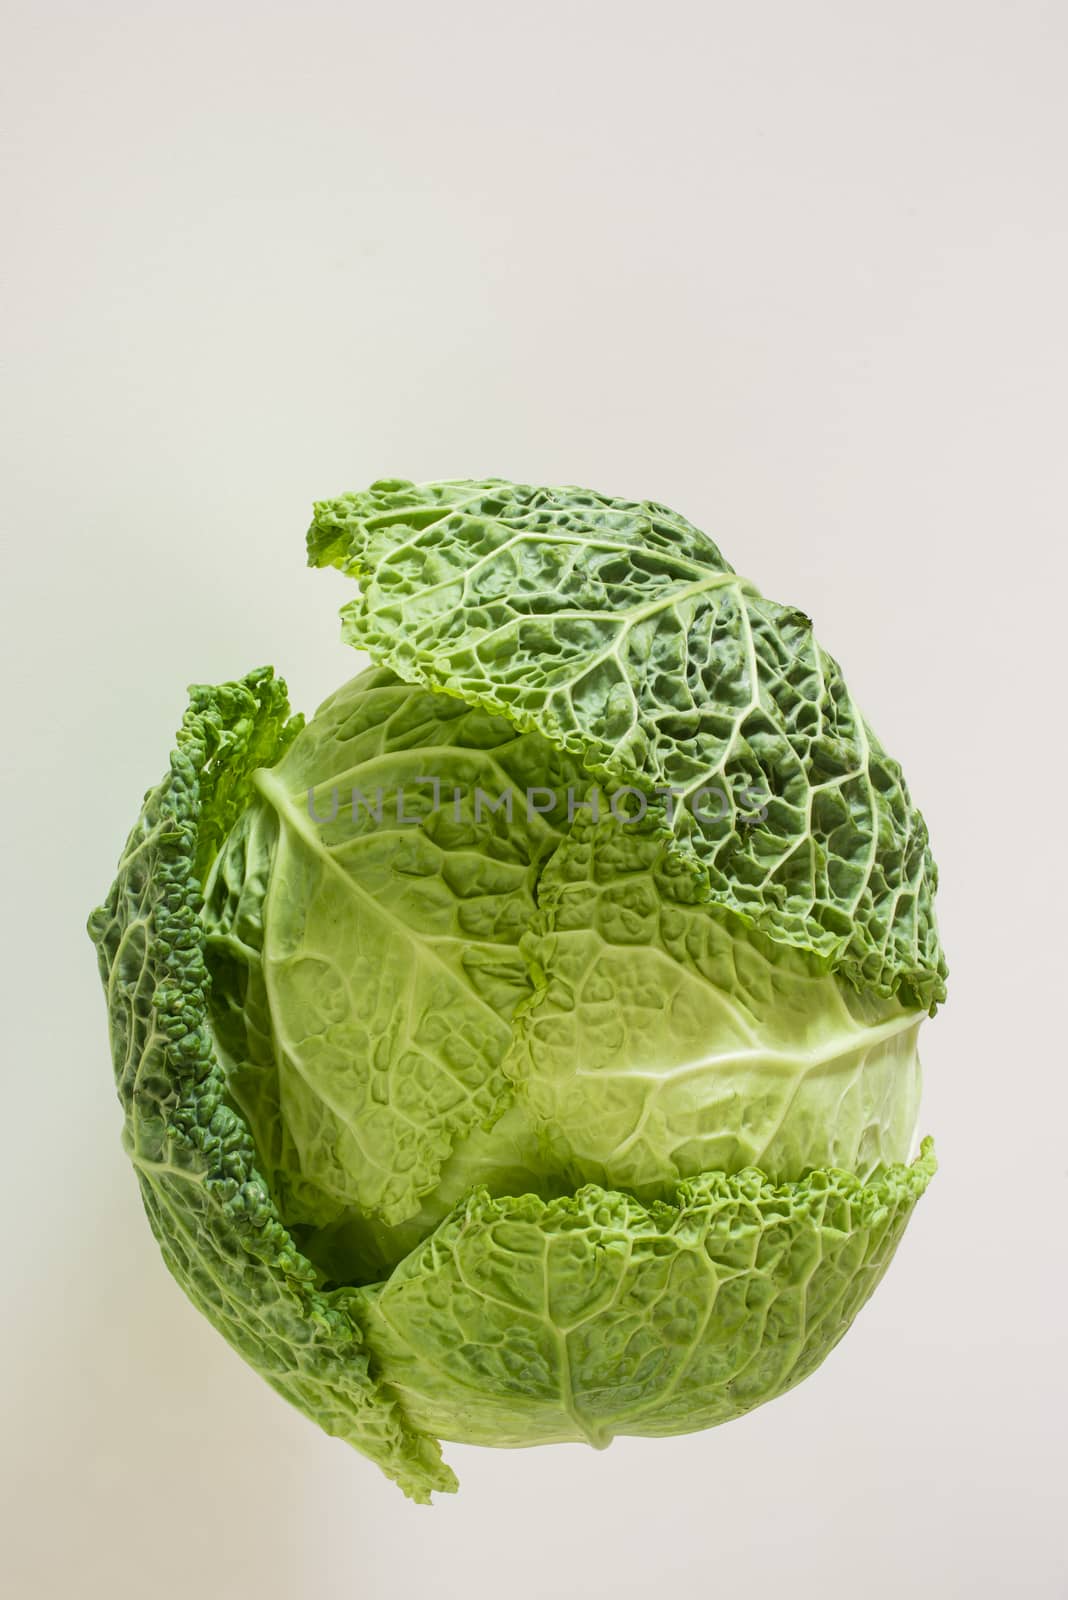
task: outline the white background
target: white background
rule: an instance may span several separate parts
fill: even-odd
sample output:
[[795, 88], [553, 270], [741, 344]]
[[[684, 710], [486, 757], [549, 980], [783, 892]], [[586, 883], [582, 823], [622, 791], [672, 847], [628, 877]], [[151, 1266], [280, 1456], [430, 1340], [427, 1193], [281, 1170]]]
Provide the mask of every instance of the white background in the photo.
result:
[[[5, 271], [3, 869], [5, 1561], [10, 1594], [114, 1599], [589, 1596], [994, 1597], [1068, 1594], [1063, 1513], [1065, 1414], [1065, 725], [1068, 12], [1060, 3], [734, 4], [115, 4], [9, 6], [3, 46]], [[511, 476], [665, 500], [708, 529], [741, 572], [810, 613], [926, 813], [942, 869], [941, 920], [952, 967], [951, 1002], [926, 1030], [926, 1115], [943, 1163], [886, 1281], [828, 1365], [793, 1393], [723, 1430], [675, 1440], [509, 1453], [449, 1448], [463, 1488], [431, 1509], [410, 1506], [368, 1463], [285, 1407], [187, 1305], [160, 1263], [124, 1161], [87, 913], [103, 895], [142, 791], [162, 773], [189, 680], [217, 681], [273, 661], [308, 711], [355, 668], [335, 623], [345, 581], [303, 569], [310, 501], [388, 476]]]

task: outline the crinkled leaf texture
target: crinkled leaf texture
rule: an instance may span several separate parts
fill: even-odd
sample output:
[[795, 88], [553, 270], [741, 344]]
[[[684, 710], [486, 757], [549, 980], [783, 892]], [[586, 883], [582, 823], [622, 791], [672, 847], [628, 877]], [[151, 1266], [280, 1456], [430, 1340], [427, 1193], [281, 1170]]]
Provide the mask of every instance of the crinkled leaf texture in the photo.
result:
[[708, 1174], [679, 1185], [671, 1203], [642, 1204], [624, 1194], [586, 1185], [574, 1196], [546, 1202], [535, 1196], [496, 1200], [480, 1189], [380, 1286], [366, 1292], [368, 1337], [378, 1360], [413, 1421], [433, 1434], [455, 1435], [460, 1418], [465, 1439], [484, 1444], [515, 1445], [581, 1440], [602, 1448], [616, 1435], [663, 1436], [726, 1422], [791, 1387], [815, 1368], [842, 1335], [883, 1274], [916, 1200], [935, 1169], [929, 1140], [912, 1167], [893, 1166], [869, 1187], [843, 1171], [817, 1171], [797, 1183], [774, 1186], [756, 1169]]
[[124, 1142], [139, 1178], [145, 1208], [165, 1261], [186, 1294], [240, 1353], [286, 1398], [376, 1461], [413, 1499], [426, 1501], [431, 1491], [456, 1487], [436, 1442], [411, 1425], [401, 1405], [371, 1373], [367, 1346], [351, 1290], [320, 1291], [314, 1270], [283, 1227], [262, 1176], [247, 1126], [229, 1105], [208, 1019], [199, 867], [228, 830], [248, 796], [251, 772], [276, 758], [299, 725], [288, 721], [285, 685], [265, 669], [231, 685], [195, 689], [166, 778], [149, 795], [128, 842], [107, 902], [89, 919], [107, 995], [117, 1087], [125, 1110]]
[[[268, 668], [223, 687], [195, 689], [166, 778], [148, 795], [106, 904], [89, 919], [105, 985], [126, 1142], [164, 1259], [190, 1298], [278, 1392], [377, 1462], [415, 1500], [454, 1486], [438, 1437], [503, 1446], [693, 1431], [739, 1415], [797, 1383], [834, 1347], [878, 1281], [935, 1166], [929, 1140], [910, 1166], [919, 1100], [918, 1026], [945, 993], [926, 831], [903, 783], [800, 614], [762, 599], [697, 529], [663, 507], [496, 482], [418, 486], [392, 480], [316, 508], [308, 555], [358, 576], [362, 595], [345, 611], [347, 635], [379, 664], [336, 691], [305, 728]], [[643, 805], [631, 821], [567, 804], [566, 791], [593, 784], [627, 786]], [[729, 798], [716, 817], [682, 803], [715, 783]], [[511, 791], [515, 811], [477, 800]]]
[[[348, 641], [399, 674], [507, 716], [519, 728], [535, 728], [599, 775], [654, 795], [666, 788], [691, 799], [712, 788], [725, 798], [678, 811], [680, 846], [705, 867], [709, 894], [773, 936], [817, 954], [858, 986], [932, 1007], [944, 997], [945, 968], [932, 909], [936, 876], [923, 819], [912, 805], [898, 765], [888, 756], [854, 704], [837, 665], [816, 643], [808, 616], [765, 598], [732, 570], [709, 538], [665, 506], [616, 500], [581, 489], [551, 489], [494, 481], [422, 485], [386, 479], [368, 491], [319, 504], [308, 539], [311, 564], [336, 566], [360, 580], [360, 596], [342, 612]], [[761, 826], [746, 826], [747, 796], [768, 797]]]

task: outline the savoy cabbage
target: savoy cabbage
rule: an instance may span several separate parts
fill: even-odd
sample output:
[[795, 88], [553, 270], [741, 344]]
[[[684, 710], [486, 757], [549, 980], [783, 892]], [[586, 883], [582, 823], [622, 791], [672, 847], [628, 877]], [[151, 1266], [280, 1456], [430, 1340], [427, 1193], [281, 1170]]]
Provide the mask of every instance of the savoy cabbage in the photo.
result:
[[336, 565], [360, 586], [343, 613], [345, 637], [375, 663], [337, 691], [305, 726], [269, 668], [217, 688], [195, 687], [165, 779], [147, 796], [106, 903], [89, 919], [106, 991], [125, 1143], [165, 1262], [194, 1303], [279, 1393], [377, 1462], [415, 1500], [455, 1486], [438, 1438], [507, 1446], [693, 1431], [737, 1416], [795, 1384], [825, 1358], [876, 1285], [935, 1166], [929, 1140], [913, 1155], [920, 1083], [916, 1033], [945, 994], [927, 832], [905, 786], [801, 612], [765, 599], [696, 527], [661, 505], [492, 481], [420, 485], [392, 479], [319, 506], [307, 540], [311, 565]]

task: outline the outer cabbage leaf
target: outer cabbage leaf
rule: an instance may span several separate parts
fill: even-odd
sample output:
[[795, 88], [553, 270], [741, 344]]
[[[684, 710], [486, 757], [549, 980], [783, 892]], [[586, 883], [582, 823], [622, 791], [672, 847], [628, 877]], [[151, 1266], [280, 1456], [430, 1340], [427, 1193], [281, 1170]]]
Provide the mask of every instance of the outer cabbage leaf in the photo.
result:
[[[676, 818], [679, 847], [707, 872], [708, 894], [774, 939], [811, 951], [858, 988], [931, 1009], [944, 995], [945, 968], [932, 909], [936, 877], [922, 817], [913, 807], [899, 767], [885, 752], [853, 702], [836, 663], [819, 648], [805, 614], [764, 598], [728, 566], [711, 540], [662, 505], [616, 500], [579, 488], [539, 488], [494, 480], [423, 485], [384, 479], [366, 492], [318, 504], [308, 538], [310, 564], [336, 566], [360, 580], [360, 597], [342, 610], [346, 639], [401, 675], [509, 717], [519, 729], [533, 728], [613, 783], [680, 794]], [[767, 817], [752, 825], [754, 797], [766, 800]]]
[[247, 1126], [230, 1105], [207, 1013], [200, 889], [204, 868], [248, 798], [252, 771], [278, 759], [301, 724], [288, 716], [284, 685], [264, 670], [218, 689], [195, 688], [166, 778], [149, 795], [124, 852], [108, 901], [89, 918], [107, 996], [117, 1089], [125, 1113], [124, 1144], [137, 1173], [145, 1208], [168, 1267], [192, 1302], [275, 1389], [322, 1426], [368, 1455], [415, 1500], [427, 1501], [431, 1491], [456, 1488], [436, 1442], [411, 1427], [395, 1397], [373, 1376], [352, 1290], [320, 1291], [315, 1272], [281, 1222], [262, 1176]]
[[367, 1337], [378, 1369], [416, 1424], [446, 1439], [502, 1446], [580, 1440], [603, 1447], [616, 1435], [670, 1435], [725, 1422], [780, 1394], [811, 1372], [841, 1338], [883, 1274], [915, 1204], [935, 1169], [930, 1141], [912, 1167], [893, 1166], [867, 1185], [843, 1171], [817, 1171], [801, 1182], [776, 1186], [753, 1168], [732, 1176], [713, 1172], [679, 1185], [673, 1204], [642, 1205], [631, 1197], [590, 1185], [562, 1200], [496, 1199], [477, 1190], [380, 1288], [365, 1292]]

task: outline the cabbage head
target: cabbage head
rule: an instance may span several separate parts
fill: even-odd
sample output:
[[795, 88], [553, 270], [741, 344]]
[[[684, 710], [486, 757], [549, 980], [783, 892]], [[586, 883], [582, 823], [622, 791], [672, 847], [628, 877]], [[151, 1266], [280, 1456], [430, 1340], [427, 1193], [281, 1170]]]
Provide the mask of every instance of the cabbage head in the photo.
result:
[[373, 661], [303, 723], [271, 668], [218, 687], [195, 687], [163, 781], [147, 795], [105, 904], [89, 919], [106, 993], [125, 1145], [165, 1262], [191, 1300], [276, 1391], [366, 1454], [417, 1501], [456, 1486], [439, 1439], [503, 1446], [678, 1434], [733, 1419], [794, 1385], [824, 1360], [877, 1284], [935, 1167], [929, 1140], [916, 1152], [919, 1024], [944, 996], [945, 969], [932, 909], [936, 878], [922, 816], [802, 612], [764, 598], [698, 529], [664, 506], [494, 480], [420, 485], [392, 479], [317, 506], [307, 545], [312, 566], [338, 566], [358, 587], [342, 613], [345, 638]]

